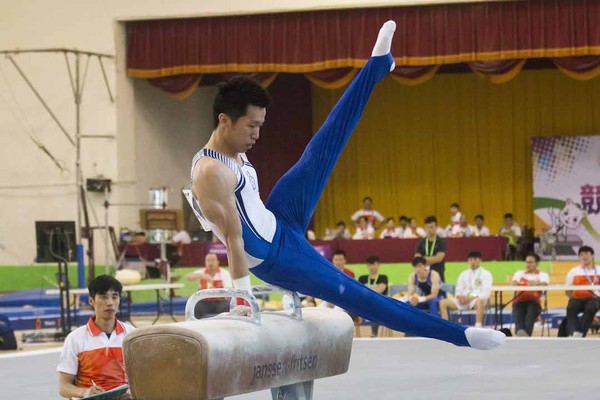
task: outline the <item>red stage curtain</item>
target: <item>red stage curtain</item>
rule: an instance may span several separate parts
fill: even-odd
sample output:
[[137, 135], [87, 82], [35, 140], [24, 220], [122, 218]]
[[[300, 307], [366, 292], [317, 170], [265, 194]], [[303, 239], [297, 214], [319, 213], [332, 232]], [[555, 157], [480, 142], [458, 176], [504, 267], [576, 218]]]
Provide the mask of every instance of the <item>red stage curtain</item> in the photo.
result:
[[338, 68], [361, 68], [369, 56], [378, 28], [385, 20], [393, 19], [399, 24], [392, 51], [398, 66], [426, 66], [454, 63], [549, 57], [567, 57], [600, 55], [600, 2], [589, 0], [568, 1], [562, 0], [533, 0], [527, 1], [436, 5], [387, 8], [317, 11], [262, 15], [146, 21], [135, 21], [127, 24], [127, 58], [128, 74], [133, 77], [154, 78], [173, 75], [233, 72], [283, 72], [306, 73]]
[[586, 57], [572, 57], [554, 58], [552, 59], [555, 65], [565, 74], [575, 79], [586, 80], [600, 76], [600, 57], [594, 56], [588, 56]]

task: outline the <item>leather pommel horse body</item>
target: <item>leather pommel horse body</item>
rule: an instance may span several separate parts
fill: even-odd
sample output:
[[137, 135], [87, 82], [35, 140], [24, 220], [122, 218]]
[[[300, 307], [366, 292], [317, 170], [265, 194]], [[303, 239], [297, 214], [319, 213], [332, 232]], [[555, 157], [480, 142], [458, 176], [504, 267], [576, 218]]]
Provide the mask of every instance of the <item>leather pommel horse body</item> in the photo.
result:
[[[196, 292], [186, 303], [186, 322], [141, 328], [128, 335], [123, 343], [125, 364], [133, 397], [146, 400], [222, 399], [227, 397], [271, 388], [272, 399], [289, 400], [312, 399], [313, 380], [345, 373], [348, 369], [353, 337], [353, 322], [345, 312], [326, 308], [301, 308], [298, 296], [294, 293], [270, 286], [253, 287], [253, 294], [267, 294], [275, 292], [283, 292], [293, 299], [292, 311], [260, 311], [256, 298], [243, 291], [235, 289], [213, 289]], [[227, 314], [200, 320], [194, 318], [194, 308], [197, 302], [209, 298], [243, 298], [250, 303], [251, 316], [231, 316]]]

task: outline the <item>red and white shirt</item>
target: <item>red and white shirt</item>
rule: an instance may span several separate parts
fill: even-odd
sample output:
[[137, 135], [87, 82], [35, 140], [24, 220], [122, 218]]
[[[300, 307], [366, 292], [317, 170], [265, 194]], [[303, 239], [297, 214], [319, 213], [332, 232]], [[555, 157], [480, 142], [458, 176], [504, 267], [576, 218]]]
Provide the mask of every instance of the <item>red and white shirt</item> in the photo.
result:
[[115, 328], [109, 338], [107, 334], [101, 331], [94, 322], [96, 316], [91, 316], [86, 325], [79, 327], [68, 335], [65, 341], [58, 366], [57, 371], [76, 376], [76, 386], [84, 388], [91, 387], [93, 379], [95, 384], [105, 390], [109, 390], [128, 383], [123, 358], [122, 346], [124, 337], [135, 329], [131, 325], [117, 321]]
[[[596, 265], [591, 269], [583, 268], [583, 266], [578, 266], [571, 269], [567, 275], [566, 280], [566, 285], [599, 285], [600, 283], [600, 266]], [[586, 299], [600, 296], [600, 285], [599, 290], [594, 291], [584, 290], [577, 290], [573, 291], [573, 298]]]
[[[550, 280], [549, 275], [545, 272], [537, 270], [533, 273], [530, 273], [525, 270], [517, 271], [513, 277], [513, 281], [517, 282], [517, 285], [522, 286], [528, 286], [533, 285], [529, 282], [534, 281], [538, 281], [542, 284], [549, 284]], [[538, 291], [518, 291], [516, 295], [514, 303], [529, 301], [534, 301], [539, 303], [542, 296], [544, 292]]]
[[[233, 287], [232, 280], [230, 274], [227, 270], [218, 267], [216, 272], [211, 281], [206, 279], [199, 279], [199, 290], [209, 289], [224, 288], [229, 288]], [[194, 271], [194, 273], [203, 273], [209, 275], [208, 268], [203, 268], [198, 270]], [[228, 298], [211, 298], [210, 299], [206, 299], [203, 301], [224, 301]]]
[[[221, 268], [217, 268], [217, 271], [213, 277], [211, 281], [204, 279], [199, 279], [199, 288], [200, 290], [216, 288], [232, 288], [232, 280], [230, 274], [227, 270]], [[194, 273], [203, 273], [209, 275], [208, 269], [206, 268], [195, 270]]]

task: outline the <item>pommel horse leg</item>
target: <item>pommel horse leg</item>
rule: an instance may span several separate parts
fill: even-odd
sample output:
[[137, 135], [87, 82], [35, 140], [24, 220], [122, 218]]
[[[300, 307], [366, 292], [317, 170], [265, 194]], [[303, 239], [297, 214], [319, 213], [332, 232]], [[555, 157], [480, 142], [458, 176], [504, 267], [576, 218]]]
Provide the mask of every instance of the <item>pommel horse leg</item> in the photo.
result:
[[[353, 322], [345, 312], [329, 309], [312, 308], [301, 310], [298, 295], [272, 286], [253, 287], [253, 294], [266, 294], [282, 292], [293, 298], [292, 311], [260, 311], [256, 298], [244, 291], [233, 289], [212, 289], [198, 292], [191, 296], [186, 306], [186, 322], [140, 328], [127, 336], [123, 346], [125, 363], [133, 398], [169, 400], [182, 399], [215, 400], [241, 394], [270, 389], [273, 399], [284, 400], [312, 400], [314, 380], [345, 373], [348, 369], [353, 335]], [[196, 302], [215, 297], [243, 298], [250, 303], [251, 315], [247, 317], [224, 314], [211, 318], [196, 320], [194, 316]]]

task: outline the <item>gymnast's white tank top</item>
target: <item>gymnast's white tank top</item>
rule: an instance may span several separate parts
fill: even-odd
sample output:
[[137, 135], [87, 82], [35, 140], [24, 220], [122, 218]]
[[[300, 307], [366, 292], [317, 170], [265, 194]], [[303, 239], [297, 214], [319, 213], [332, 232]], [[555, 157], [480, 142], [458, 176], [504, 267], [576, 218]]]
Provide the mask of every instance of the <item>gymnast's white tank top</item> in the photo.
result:
[[[209, 157], [221, 161], [233, 171], [237, 178], [237, 185], [234, 192], [237, 211], [241, 222], [245, 253], [250, 268], [258, 265], [266, 258], [276, 230], [276, 219], [272, 212], [267, 209], [260, 198], [256, 171], [244, 155], [240, 155], [244, 165], [242, 167], [230, 158], [210, 149], [203, 148], [194, 157], [191, 169], [191, 181], [193, 177], [194, 170], [197, 163], [202, 157]], [[207, 231], [212, 231], [226, 245], [224, 236], [217, 226], [206, 218], [202, 211], [198, 202], [191, 190], [187, 189], [183, 191], [203, 228]]]

